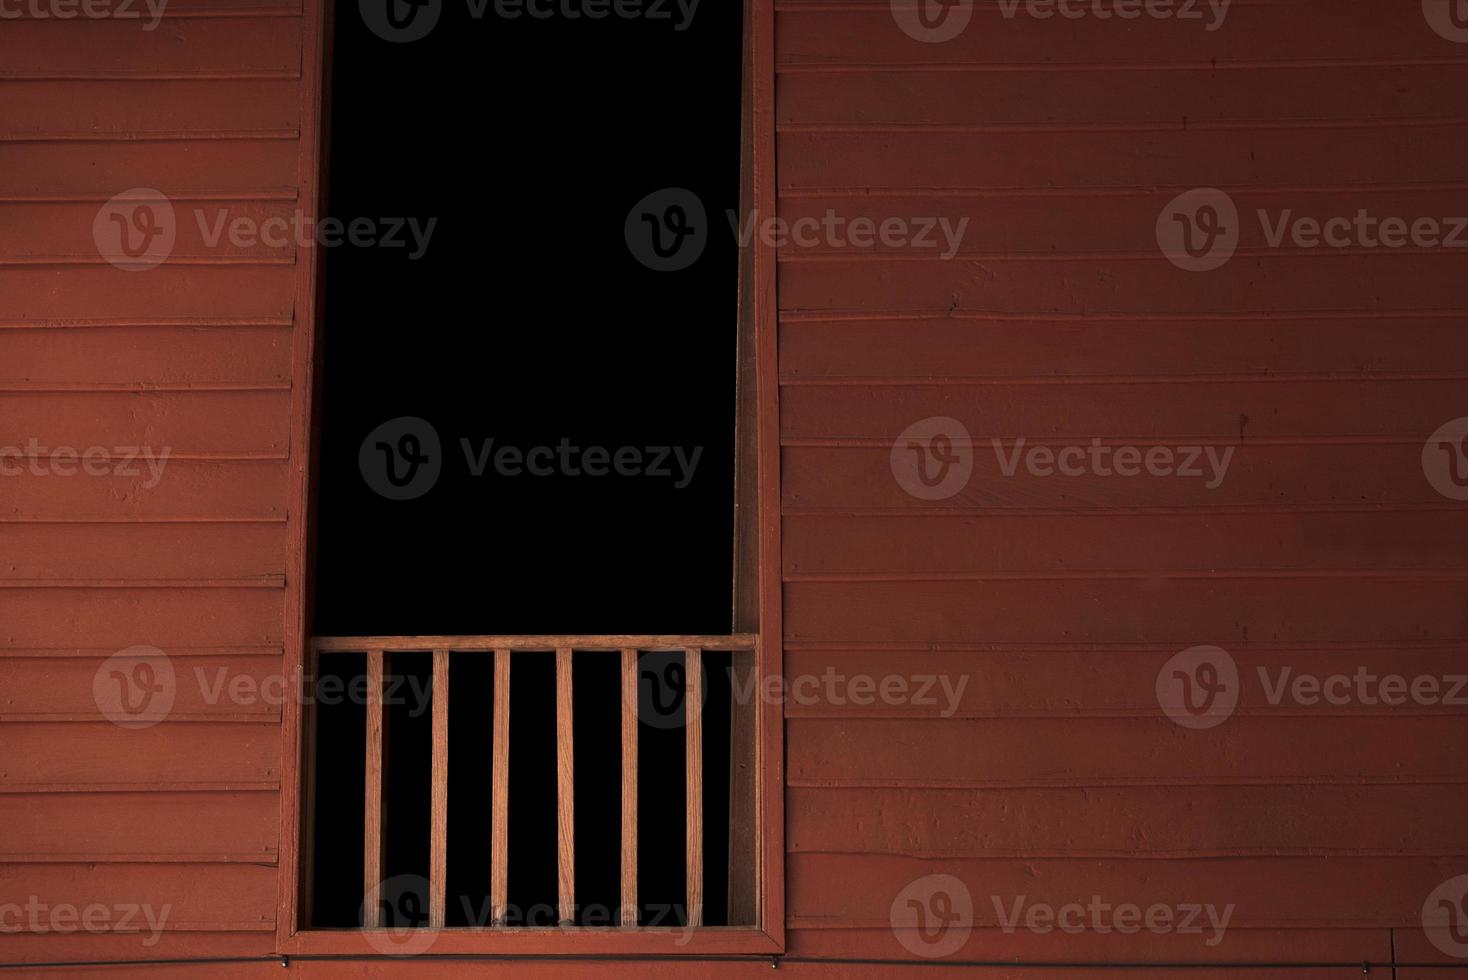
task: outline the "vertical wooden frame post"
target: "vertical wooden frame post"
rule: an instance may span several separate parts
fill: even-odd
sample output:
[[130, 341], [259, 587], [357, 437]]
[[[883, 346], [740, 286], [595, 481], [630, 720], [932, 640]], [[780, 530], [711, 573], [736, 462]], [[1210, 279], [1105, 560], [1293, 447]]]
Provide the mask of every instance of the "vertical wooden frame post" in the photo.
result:
[[445, 924], [447, 845], [448, 776], [449, 652], [446, 648], [433, 651], [431, 797], [429, 904], [429, 928], [443, 928]]
[[496, 648], [494, 657], [492, 769], [491, 860], [491, 913], [493, 926], [504, 926], [507, 915], [508, 795], [510, 716], [510, 650]]
[[383, 709], [384, 654], [382, 650], [371, 650], [367, 652], [366, 721], [366, 782], [364, 820], [364, 928], [380, 928], [382, 924], [380, 887], [382, 883], [384, 722]]
[[638, 784], [638, 650], [625, 648], [621, 653], [622, 712], [621, 719], [621, 907], [618, 922], [624, 927], [635, 927], [638, 923]]
[[686, 740], [686, 842], [687, 922], [690, 927], [702, 926], [704, 897], [703, 862], [703, 742], [702, 724], [703, 688], [702, 652], [700, 648], [690, 648], [685, 651], [685, 669], [686, 683], [684, 701]]
[[557, 811], [559, 920], [563, 925], [573, 923], [575, 912], [575, 841], [573, 703], [572, 651], [568, 648], [559, 648], [556, 652]]

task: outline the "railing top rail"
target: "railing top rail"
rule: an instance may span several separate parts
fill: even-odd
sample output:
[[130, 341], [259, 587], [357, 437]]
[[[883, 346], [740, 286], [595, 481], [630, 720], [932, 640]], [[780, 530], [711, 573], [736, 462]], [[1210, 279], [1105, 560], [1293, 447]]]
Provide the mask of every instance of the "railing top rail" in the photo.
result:
[[500, 649], [533, 652], [554, 652], [559, 649], [569, 649], [579, 652], [614, 652], [626, 649], [634, 649], [644, 652], [678, 651], [695, 648], [717, 651], [754, 651], [759, 643], [757, 634], [742, 633], [725, 635], [642, 635], [630, 634], [608, 635], [391, 636], [333, 637], [314, 637], [311, 644], [316, 652], [351, 652], [364, 653], [370, 650], [382, 650], [390, 652], [427, 652], [446, 649], [452, 652], [488, 652]]

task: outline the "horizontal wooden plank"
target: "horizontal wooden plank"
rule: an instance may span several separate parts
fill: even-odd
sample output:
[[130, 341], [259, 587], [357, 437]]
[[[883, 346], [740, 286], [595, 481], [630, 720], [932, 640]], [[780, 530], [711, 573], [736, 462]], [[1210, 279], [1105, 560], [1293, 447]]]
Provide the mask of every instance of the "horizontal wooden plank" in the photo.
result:
[[[266, 864], [115, 864], [22, 864], [0, 865], [0, 897], [23, 904], [30, 898], [46, 906], [103, 904], [111, 909], [132, 908], [131, 924], [123, 925], [120, 916], [108, 920], [115, 932], [146, 933], [152, 928], [139, 906], [148, 906], [163, 931], [200, 931], [233, 932], [273, 930], [277, 895], [277, 870]], [[35, 931], [26, 927], [21, 934]]]
[[[236, 720], [266, 723], [279, 720], [285, 706], [300, 703], [299, 686], [285, 677], [280, 657], [243, 653], [233, 656], [174, 655], [163, 649], [173, 676], [159, 670], [157, 684], [162, 686], [157, 704], [168, 706], [166, 721], [198, 720], [220, 722]], [[21, 722], [31, 719], [105, 720], [103, 709], [116, 709], [116, 699], [99, 704], [95, 685], [110, 695], [121, 682], [98, 674], [109, 669], [105, 657], [68, 657], [52, 659], [30, 657], [11, 659], [0, 658], [0, 675], [10, 696], [0, 710], [0, 722]], [[131, 699], [140, 697], [129, 685]]]
[[[1208, 978], [1208, 962], [1301, 963], [1348, 963], [1358, 976], [1361, 963], [1385, 964], [1391, 962], [1392, 936], [1388, 929], [1229, 929], [1221, 949], [1205, 945], [1196, 934], [1156, 933], [1142, 929], [1133, 934], [1097, 931], [1036, 933], [1023, 928], [1008, 932], [1000, 928], [971, 929], [948, 961], [1026, 962], [1194, 964], [1183, 970], [1146, 969], [1147, 977]], [[854, 929], [795, 928], [787, 936], [787, 952], [794, 957], [898, 960], [915, 960], [914, 951], [926, 948], [910, 931], [905, 933], [889, 927]], [[1298, 967], [1287, 970], [1249, 968], [1248, 977], [1284, 980], [1313, 977], [1341, 980], [1349, 975], [1341, 968], [1312, 970]], [[1057, 967], [1037, 967], [1029, 971], [1008, 967], [984, 971], [984, 975], [1000, 977], [1083, 975]], [[1084, 976], [1102, 977], [1126, 975], [1127, 967], [1085, 969]], [[896, 962], [882, 968], [900, 970]]]
[[1104, 437], [1236, 439], [1335, 436], [1393, 436], [1424, 439], [1463, 410], [1462, 380], [1411, 380], [1192, 383], [1076, 384], [1060, 386], [989, 385], [965, 386], [798, 387], [783, 392], [781, 437], [787, 439], [896, 438], [916, 420], [945, 415], [963, 422], [974, 440], [1027, 438]]
[[[348, 976], [362, 980], [427, 980], [441, 978], [464, 980], [482, 975], [482, 965], [471, 960], [457, 960], [429, 955], [417, 960], [374, 960], [344, 964], [330, 960], [324, 962], [291, 958], [291, 968], [308, 980], [340, 980]], [[782, 956], [780, 969], [800, 978], [816, 980], [919, 980], [932, 974], [930, 962], [823, 963], [794, 961]], [[270, 966], [280, 968], [277, 961], [262, 964], [193, 964], [111, 968], [119, 980], [150, 980], [154, 977], [168, 978], [197, 977], [201, 980], [270, 980]], [[1022, 966], [1006, 965], [993, 976], [1017, 980], [1113, 980], [1131, 975], [1126, 968], [1058, 968], [1048, 965]], [[708, 961], [689, 954], [700, 977], [716, 980], [753, 977], [758, 966], [770, 969], [763, 956], [753, 956], [735, 961]], [[581, 966], [553, 959], [537, 963], [532, 959], [516, 965], [516, 974], [526, 980], [562, 980], [576, 975]], [[1251, 970], [1250, 976], [1262, 980], [1337, 980], [1341, 975], [1339, 967], [1334, 972], [1319, 969], [1293, 970]], [[635, 980], [647, 974], [644, 962], [630, 964], [598, 960], [597, 975], [619, 980]], [[1189, 970], [1187, 976], [1199, 980], [1228, 980], [1237, 974], [1230, 967]], [[1350, 965], [1359, 974], [1359, 962]]]
[[[30, 19], [8, 21], [4, 35], [0, 37], [0, 78], [62, 78], [75, 76], [128, 75], [268, 74], [298, 77], [301, 63], [301, 23], [298, 17], [166, 19], [153, 30], [142, 30], [152, 16], [141, 19], [74, 20]], [[146, 13], [146, 5], [136, 4], [132, 9]]]
[[[1093, 16], [1036, 18], [1025, 14], [1026, 7], [978, 0], [965, 30], [943, 43], [926, 43], [901, 31], [894, 20], [889, 1], [871, 0], [833, 4], [801, 0], [783, 3], [776, 25], [776, 49], [779, 65], [964, 64], [1186, 64], [1210, 70], [1218, 63], [1303, 62], [1368, 59], [1452, 58], [1460, 53], [1426, 26], [1417, 4], [1399, 5], [1350, 0], [1329, 4], [1330, 46], [1323, 49], [1321, 20], [1325, 3], [1231, 3], [1220, 27], [1207, 29], [1216, 19], [1207, 3], [1167, 5], [1169, 9], [1193, 8], [1197, 17], [1098, 18]], [[1175, 84], [1162, 75], [1158, 87]], [[1091, 4], [1071, 6], [1090, 11]], [[1006, 17], [1006, 5], [1017, 12]]]
[[40, 454], [53, 454], [62, 447], [82, 453], [94, 448], [112, 452], [118, 447], [148, 447], [161, 457], [165, 450], [172, 454], [274, 455], [284, 457], [288, 449], [290, 418], [290, 391], [240, 392], [236, 391], [172, 392], [0, 392], [0, 445], [19, 447], [24, 454], [34, 444]]
[[[1468, 732], [1468, 707], [1449, 717], [1402, 716], [1380, 711], [1379, 716], [1325, 719], [1264, 714], [1254, 687], [1250, 703], [1220, 727], [1189, 731], [1164, 718], [973, 719], [967, 718], [811, 718], [794, 715], [787, 721], [788, 780], [793, 787], [963, 788], [1002, 791], [1010, 788], [1310, 784], [1373, 784], [1468, 781], [1468, 763], [1456, 749]], [[914, 658], [880, 676], [934, 675]], [[936, 686], [929, 693], [941, 711], [964, 703]], [[968, 676], [962, 695], [998, 671], [982, 670]], [[1085, 705], [1087, 696], [1079, 677], [1073, 684], [1073, 703]], [[1049, 679], [1049, 664], [1033, 671], [1039, 684]], [[790, 655], [791, 667], [810, 661], [806, 654]], [[975, 700], [994, 700], [999, 693], [979, 690]], [[1123, 665], [1117, 667], [1126, 677], [1145, 680]], [[1095, 661], [1119, 660], [1097, 654]]]
[[138, 643], [166, 649], [171, 646], [219, 646], [281, 643], [284, 620], [283, 596], [279, 589], [168, 589], [0, 589], [0, 648], [43, 648], [66, 644], [89, 647], [121, 649]]
[[758, 642], [757, 634], [741, 633], [724, 635], [657, 634], [545, 635], [520, 634], [512, 635], [373, 636], [313, 637], [312, 646], [319, 651], [366, 653], [371, 650], [426, 652], [446, 648], [459, 653], [475, 652], [488, 654], [500, 650], [543, 652], [571, 649], [577, 652], [620, 653], [627, 648], [642, 651], [685, 651], [691, 647], [709, 651], [754, 650]]
[[1199, 644], [1219, 644], [1353, 641], [1371, 643], [1422, 640], [1462, 640], [1468, 627], [1462, 616], [1462, 582], [1317, 580], [1256, 581], [1242, 580], [1136, 581], [1065, 581], [794, 583], [785, 586], [785, 638], [791, 642], [860, 640], [870, 642], [1173, 643], [1179, 650]]
[[[297, 255], [299, 241], [312, 242], [318, 225], [304, 216], [297, 220], [294, 201], [250, 201], [173, 199], [175, 241], [170, 257], [171, 261], [253, 259], [263, 261], [291, 261]], [[98, 202], [40, 203], [0, 204], [0, 261], [97, 263], [102, 257], [92, 233], [99, 208]]]
[[97, 386], [278, 386], [290, 383], [291, 329], [279, 326], [128, 326], [79, 329], [0, 329], [0, 388], [20, 386], [44, 387]]
[[[784, 710], [790, 718], [883, 718], [907, 721], [944, 718], [1018, 719], [1131, 717], [1162, 720], [1156, 692], [1156, 677], [1172, 657], [1190, 644], [1088, 646], [1082, 641], [1061, 640], [1046, 646], [1000, 646], [993, 637], [977, 634], [934, 651], [919, 640], [786, 648], [786, 672], [792, 687]], [[1233, 645], [1228, 650], [1242, 678], [1235, 716], [1280, 719], [1295, 716], [1314, 718], [1379, 716], [1401, 722], [1404, 751], [1417, 751], [1421, 743], [1408, 738], [1408, 715], [1464, 715], [1464, 705], [1447, 703], [1454, 683], [1444, 680], [1435, 703], [1393, 703], [1380, 699], [1379, 679], [1387, 676], [1448, 678], [1466, 673], [1458, 643], [1374, 645], [1350, 641], [1327, 646]], [[1357, 697], [1354, 680], [1343, 705], [1322, 698], [1307, 704], [1288, 693], [1273, 696], [1285, 670], [1290, 684], [1303, 675], [1324, 678], [1365, 672], [1368, 698]], [[830, 674], [841, 678], [901, 676], [908, 679], [906, 698], [865, 696], [869, 703], [854, 702], [849, 680], [830, 688], [842, 696], [842, 704], [826, 694]], [[1326, 729], [1305, 739], [1305, 745], [1328, 732], [1343, 740], [1359, 729]], [[1066, 739], [1054, 739], [1055, 751], [1082, 753]], [[795, 686], [795, 679], [808, 675], [806, 697]], [[935, 749], [926, 749], [936, 766], [947, 756]], [[1217, 737], [1226, 743], [1234, 728], [1231, 722]], [[1245, 775], [1220, 763], [1219, 775]], [[927, 770], [922, 763], [912, 762], [914, 779]], [[919, 676], [932, 678], [922, 699]], [[1384, 766], [1368, 770], [1382, 777], [1392, 771]], [[1394, 739], [1385, 739], [1381, 750], [1393, 751]], [[1211, 769], [1203, 766], [1196, 774], [1206, 781]], [[1163, 752], [1168, 747], [1159, 741], [1150, 751]], [[1212, 744], [1194, 734], [1192, 744]], [[1427, 720], [1423, 727], [1452, 722]], [[955, 748], [968, 747], [967, 741], [954, 741]], [[1043, 780], [1043, 769], [1030, 774]]]
[[1049, 573], [1081, 575], [1118, 570], [1235, 574], [1297, 570], [1370, 571], [1468, 567], [1468, 514], [1460, 511], [1175, 515], [996, 515], [979, 518], [915, 516], [849, 517], [802, 515], [785, 518], [783, 529], [784, 572], [787, 576], [1023, 574]]
[[[1442, 100], [1441, 93], [1468, 84], [1468, 62], [1456, 64], [1384, 65], [1320, 65], [1308, 68], [1260, 68], [1245, 74], [1217, 71], [1183, 71], [1160, 73], [1150, 65], [1133, 70], [1100, 69], [981, 71], [934, 71], [919, 68], [877, 71], [786, 72], [777, 88], [777, 114], [781, 126], [821, 124], [899, 124], [1005, 126], [1162, 124], [1190, 126], [1282, 120], [1296, 121], [1442, 118], [1457, 110]], [[1067, 43], [1058, 48], [1063, 55], [1073, 50]], [[1103, 56], [1115, 47], [1098, 49]]]
[[1461, 832], [1461, 811], [1468, 794], [1468, 784], [1423, 786], [1176, 786], [1013, 789], [974, 792], [968, 789], [850, 788], [798, 788], [788, 791], [787, 849], [793, 853], [889, 853], [931, 858], [1033, 857], [1114, 857], [1127, 858], [1250, 857], [1321, 855], [1458, 855], [1461, 861], [1468, 846]]
[[[274, 949], [274, 934], [262, 931], [246, 932], [166, 931], [157, 936], [157, 941], [145, 946], [138, 935], [128, 934], [47, 931], [7, 934], [6, 941], [8, 961], [13, 963], [76, 962], [108, 962], [171, 959], [214, 959], [224, 957], [267, 957]], [[216, 977], [253, 975], [253, 968], [245, 964], [212, 966], [206, 962], [171, 967], [159, 965], [134, 968], [117, 968], [108, 972], [161, 975], [173, 968], [176, 976]]]
[[28, 323], [94, 317], [102, 313], [119, 318], [228, 316], [241, 319], [284, 318], [292, 315], [296, 271], [290, 266], [196, 266], [168, 264], [150, 270], [131, 273], [105, 264], [85, 267], [0, 267], [0, 321]]
[[1320, 128], [1303, 137], [1298, 129], [1186, 130], [1179, 124], [1177, 131], [1134, 133], [1098, 132], [1059, 132], [979, 133], [975, 132], [783, 133], [777, 141], [781, 189], [984, 188], [1219, 187], [1229, 191], [1249, 187], [1460, 180], [1462, 173], [1448, 162], [1468, 151], [1468, 125], [1381, 128]]
[[285, 516], [286, 464], [277, 460], [208, 462], [179, 459], [166, 460], [159, 478], [140, 458], [128, 473], [114, 476], [35, 476], [28, 473], [6, 478], [6, 496], [0, 499], [0, 521], [64, 520], [233, 519], [280, 519]]
[[[890, 446], [812, 447], [786, 448], [781, 456], [784, 509], [802, 512], [879, 510], [911, 513], [926, 509], [1041, 510], [1090, 511], [1181, 508], [1203, 511], [1234, 506], [1297, 509], [1321, 506], [1425, 505], [1442, 508], [1446, 501], [1424, 478], [1421, 462], [1422, 446], [1416, 443], [1314, 444], [1251, 443], [1238, 444], [1223, 473], [1224, 440], [1216, 446], [1216, 466], [1200, 455], [1194, 467], [1185, 467], [1181, 455], [1174, 456], [1175, 468], [1197, 469], [1206, 475], [1194, 477], [1140, 475], [1133, 477], [1088, 473], [1082, 476], [1034, 475], [1022, 461], [1007, 476], [992, 445], [980, 445], [972, 451], [973, 470], [965, 486], [948, 499], [924, 502], [905, 491], [892, 473]], [[1003, 444], [1005, 466], [1013, 457], [1015, 444]], [[1026, 451], [1042, 440], [1028, 440]]]
[[854, 378], [908, 378], [916, 380], [979, 378], [1167, 377], [1468, 371], [1468, 335], [1461, 315], [1430, 317], [1374, 313], [1366, 317], [1138, 318], [1115, 317], [1089, 320], [1036, 317], [1002, 319], [869, 317], [827, 322], [812, 317], [787, 315], [780, 322], [780, 365], [783, 379], [794, 381]]
[[0, 524], [0, 581], [175, 581], [185, 585], [190, 579], [201, 582], [228, 580], [279, 581], [285, 574], [286, 527], [279, 523], [233, 524], [164, 523], [101, 524]]
[[[1433, 943], [1434, 938], [1451, 948], [1456, 940], [1440, 933], [1431, 938], [1424, 928], [1399, 930], [1394, 936], [1394, 947], [1398, 963], [1418, 964], [1414, 967], [1400, 967], [1395, 970], [1396, 980], [1426, 980], [1462, 971], [1464, 958], [1451, 955]], [[1434, 967], [1425, 967], [1421, 964], [1434, 964]]]
[[7, 114], [0, 126], [0, 139], [28, 139], [87, 136], [97, 137], [154, 134], [274, 132], [299, 130], [301, 122], [300, 82], [286, 79], [225, 79], [205, 81], [174, 80], [14, 81], [6, 82]]
[[999, 927], [994, 898], [1007, 910], [1022, 895], [1028, 904], [1087, 903], [1094, 895], [1111, 904], [1212, 903], [1218, 908], [1233, 903], [1232, 928], [1419, 928], [1422, 900], [1438, 883], [1462, 871], [1462, 858], [1394, 857], [1347, 858], [1343, 857], [1212, 860], [995, 859], [927, 860], [892, 856], [795, 854], [788, 861], [787, 890], [792, 928], [851, 927], [890, 927], [890, 906], [907, 885], [929, 874], [951, 874], [965, 884], [973, 899], [974, 924], [985, 929]]
[[0, 818], [8, 828], [0, 848], [0, 862], [75, 862], [112, 861], [144, 863], [180, 861], [238, 863], [273, 863], [278, 855], [279, 799], [274, 792], [140, 793], [106, 793], [0, 794]]
[[1324, 310], [1445, 310], [1465, 307], [1457, 282], [1468, 272], [1468, 249], [1406, 254], [1379, 252], [1366, 255], [1274, 253], [1267, 256], [1239, 255], [1215, 271], [1203, 275], [1179, 269], [1164, 257], [1024, 261], [857, 258], [825, 259], [783, 263], [779, 275], [780, 305], [786, 310], [829, 310], [1090, 313], [1158, 313], [1162, 314], [1304, 312]]
[[[1128, 192], [1078, 191], [1063, 195], [1003, 191], [962, 195], [944, 191], [896, 193], [785, 194], [779, 204], [779, 217], [791, 226], [781, 259], [789, 260], [816, 255], [841, 256], [885, 255], [921, 258], [998, 256], [1037, 259], [1047, 256], [1118, 256], [1129, 252], [1143, 257], [1159, 255], [1158, 219], [1178, 195], [1175, 190]], [[1228, 195], [1237, 210], [1238, 222], [1225, 220], [1239, 250], [1276, 250], [1285, 254], [1336, 254], [1345, 246], [1389, 253], [1413, 245], [1412, 227], [1420, 221], [1415, 240], [1448, 250], [1468, 251], [1468, 189], [1448, 186], [1404, 188], [1340, 188], [1234, 191]], [[885, 234], [853, 234], [852, 224], [866, 218], [876, 230], [896, 219]], [[1383, 238], [1382, 222], [1393, 217], [1405, 223]], [[1309, 221], [1317, 222], [1312, 239]], [[1331, 221], [1329, 238], [1322, 232]]]
[[205, 196], [224, 197], [266, 193], [292, 200], [298, 179], [299, 142], [292, 140], [211, 140], [190, 142], [172, 141], [107, 142], [81, 147], [75, 143], [0, 143], [0, 199], [83, 199], [100, 203], [130, 188], [151, 188], [173, 197]]
[[[279, 787], [282, 740], [277, 726], [250, 724], [192, 724], [179, 722], [126, 730], [108, 722], [86, 723], [6, 723], [3, 734], [8, 750], [0, 780], [0, 793], [21, 793], [36, 789], [79, 790], [87, 787], [168, 790], [180, 787], [256, 788]], [[8, 676], [5, 689], [13, 694], [5, 710], [38, 706], [41, 699], [36, 689], [13, 687]], [[0, 674], [13, 674], [8, 663], [0, 660]]]
[[[240, 18], [257, 17], [283, 17], [298, 16], [301, 12], [301, 0], [171, 0], [158, 11], [160, 17], [194, 19], [206, 17]], [[99, 0], [94, 9], [105, 11], [102, 16], [123, 19], [130, 13], [134, 22], [141, 21], [140, 27], [147, 27], [153, 19], [145, 3], [122, 0]], [[50, 20], [50, 9], [43, 7], [38, 11], [29, 6], [17, 9], [15, 20]]]

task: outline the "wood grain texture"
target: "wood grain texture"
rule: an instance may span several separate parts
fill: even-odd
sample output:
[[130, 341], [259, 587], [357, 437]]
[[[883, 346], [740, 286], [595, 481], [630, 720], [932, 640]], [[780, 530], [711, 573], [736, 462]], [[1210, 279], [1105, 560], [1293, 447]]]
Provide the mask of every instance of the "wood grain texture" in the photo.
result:
[[622, 704], [620, 724], [621, 746], [620, 903], [619, 924], [625, 927], [638, 925], [639, 919], [638, 879], [638, 810], [639, 806], [638, 777], [639, 727], [638, 650], [625, 648], [621, 655], [621, 671], [620, 675]]
[[682, 651], [690, 645], [699, 645], [716, 650], [752, 650], [757, 642], [755, 635], [745, 634], [696, 636], [676, 635], [612, 635], [566, 635], [464, 636], [318, 637], [313, 639], [313, 646], [319, 651], [361, 652], [375, 646], [398, 651], [429, 651], [443, 647], [459, 653], [511, 651], [551, 653], [621, 653], [630, 647], [643, 652], [663, 651]]
[[443, 928], [445, 920], [448, 849], [449, 722], [449, 650], [435, 650], [433, 654], [430, 845], [429, 888], [429, 928]]
[[[785, 677], [933, 681], [934, 698], [853, 698], [850, 686], [787, 700], [789, 948], [818, 957], [916, 958], [891, 927], [892, 901], [924, 874], [955, 874], [972, 889], [975, 929], [954, 957], [1012, 960], [1275, 960], [1318, 951], [1324, 961], [1388, 961], [1398, 948], [1389, 928], [1417, 936], [1421, 897], [1463, 860], [1447, 819], [1466, 783], [1455, 746], [1461, 705], [1271, 704], [1257, 673], [1452, 675], [1462, 630], [1459, 512], [1422, 478], [1423, 439], [1462, 411], [1455, 392], [1468, 368], [1462, 323], [1462, 249], [1310, 249], [1270, 243], [1262, 218], [1463, 214], [1464, 184], [1443, 163], [1468, 136], [1463, 115], [1439, 94], [1468, 64], [1412, 10], [1361, 2], [1333, 4], [1328, 26], [1316, 4], [1235, 3], [1218, 31], [1163, 18], [1029, 16], [1024, 5], [974, 3], [969, 26], [944, 43], [924, 43], [898, 28], [888, 3], [787, 0], [776, 13], [778, 212], [783, 219], [929, 217], [966, 228], [947, 260], [917, 248], [818, 241], [779, 248], [779, 278]], [[1239, 906], [1223, 952], [1166, 938], [1004, 932], [992, 916], [1009, 895], [1044, 902], [1051, 887], [1068, 896], [1206, 893]], [[1177, 481], [1006, 475], [995, 456], [1020, 440], [1054, 449], [1069, 444], [1235, 447], [1228, 478], [1209, 491]], [[1184, 731], [1161, 715], [1154, 688], [1158, 667], [1179, 650], [1204, 642], [1231, 648], [1245, 682], [1234, 718], [1214, 731]], [[1225, 188], [1240, 208], [1238, 252], [1210, 274], [1182, 273], [1158, 253], [1155, 221], [1172, 197], [1193, 187]], [[914, 422], [955, 417], [969, 430], [974, 472], [957, 494], [933, 502], [908, 495], [892, 472], [893, 440]], [[1370, 897], [1342, 876], [1382, 874]]]
[[511, 650], [498, 648], [494, 653], [493, 726], [491, 789], [491, 857], [490, 861], [492, 922], [497, 925], [505, 923], [508, 898], [510, 718]]
[[365, 749], [366, 783], [364, 810], [364, 928], [377, 928], [382, 926], [381, 908], [377, 900], [384, 877], [382, 861], [384, 850], [384, 743], [385, 739], [384, 698], [384, 653], [380, 650], [371, 650], [367, 657], [367, 683]]
[[[1156, 715], [1149, 685], [1167, 650], [1210, 640], [1234, 646], [1242, 665], [1451, 673], [1462, 637], [1460, 512], [1421, 480], [1420, 439], [1449, 417], [1468, 362], [1458, 255], [1241, 255], [1217, 276], [1189, 276], [1141, 254], [1160, 204], [1190, 186], [1226, 186], [1244, 208], [1461, 214], [1463, 146], [1461, 49], [1387, 3], [1235, 3], [1222, 31], [1159, 20], [1005, 18], [988, 2], [958, 39], [925, 45], [895, 29], [889, 3], [786, 1], [751, 5], [754, 202], [762, 213], [819, 214], [827, 207], [971, 219], [958, 260], [784, 253], [755, 244], [759, 544], [786, 565], [760, 568], [759, 611], [772, 673], [944, 674], [971, 681], [953, 718], [931, 706], [759, 705], [762, 925], [799, 955], [910, 960], [889, 925], [892, 898], [923, 874], [955, 874], [970, 884], [979, 920], [963, 954], [1003, 958], [1317, 959], [1346, 963], [1436, 956], [1417, 923], [1424, 894], [1464, 868], [1442, 813], [1460, 812], [1462, 712], [1356, 708], [1281, 716], [1254, 697], [1219, 731], [1184, 734]], [[218, 657], [253, 680], [302, 637], [304, 561], [304, 527], [313, 339], [301, 265], [182, 266], [142, 278], [79, 264], [88, 242], [72, 221], [127, 186], [275, 210], [313, 204], [301, 175], [316, 168], [320, 6], [267, 2], [225, 18], [211, 0], [171, 9], [156, 34], [131, 23], [19, 19], [0, 32], [9, 111], [1, 129], [0, 252], [0, 398], [47, 438], [174, 439], [205, 458], [171, 460], [164, 481], [9, 479], [0, 509], [0, 610], [6, 753], [1, 780], [19, 842], [0, 889], [57, 903], [166, 901], [175, 906], [156, 956], [260, 955], [288, 948], [274, 941], [296, 842], [276, 839], [279, 865], [225, 860], [273, 844], [260, 808], [300, 758], [293, 716], [218, 710], [180, 689], [182, 716], [125, 738], [88, 714], [86, 673], [117, 647], [142, 640], [166, 646], [184, 675]], [[930, 509], [899, 492], [886, 459], [894, 428], [934, 413], [972, 418], [974, 435], [1226, 438], [1246, 414], [1236, 467], [1221, 490], [1013, 481], [980, 470], [967, 493]], [[1236, 901], [1226, 952], [1154, 938], [1009, 934], [998, 928], [990, 898], [1023, 894], [1036, 901]], [[497, 653], [491, 873], [501, 915], [505, 900], [509, 647]], [[54, 960], [142, 956], [137, 936], [12, 935], [11, 959]], [[473, 964], [298, 962], [305, 975], [470, 975]], [[278, 975], [269, 962], [137, 968], [136, 975]], [[927, 976], [931, 967], [787, 964], [809, 976]], [[113, 804], [114, 825], [87, 825], [76, 807], [95, 798]], [[1257, 973], [1261, 978], [1359, 975], [1346, 968]], [[1126, 976], [1011, 966], [1022, 977]], [[269, 402], [291, 388], [287, 440]], [[745, 976], [755, 965], [709, 963], [710, 976]], [[556, 977], [581, 965], [524, 964], [525, 972]], [[785, 788], [780, 721], [788, 711], [790, 776]], [[1074, 857], [1134, 847], [1144, 859]], [[212, 843], [196, 830], [213, 818], [228, 837]]]
[[[255, 791], [193, 791], [155, 792], [145, 784], [136, 784], [119, 791], [97, 792], [88, 791], [0, 793], [0, 818], [8, 828], [0, 848], [0, 863], [211, 863], [274, 862], [278, 859], [277, 789], [271, 786]], [[176, 820], [178, 813], [190, 813], [189, 820]]]
[[[758, 770], [757, 733], [758, 701], [754, 698], [736, 695], [731, 698], [729, 769], [728, 888], [729, 923], [733, 925], [752, 925], [757, 923], [759, 906], [757, 860], [759, 845], [757, 807], [760, 775]], [[753, 690], [756, 676], [755, 657], [736, 653], [731, 659], [730, 676], [735, 692]]]
[[565, 925], [575, 921], [575, 791], [573, 653], [568, 647], [556, 650], [557, 855], [559, 920]]
[[685, 653], [686, 684], [684, 698], [686, 741], [685, 747], [686, 831], [687, 921], [691, 928], [703, 925], [704, 892], [704, 825], [703, 704], [705, 693], [702, 650], [690, 647]]

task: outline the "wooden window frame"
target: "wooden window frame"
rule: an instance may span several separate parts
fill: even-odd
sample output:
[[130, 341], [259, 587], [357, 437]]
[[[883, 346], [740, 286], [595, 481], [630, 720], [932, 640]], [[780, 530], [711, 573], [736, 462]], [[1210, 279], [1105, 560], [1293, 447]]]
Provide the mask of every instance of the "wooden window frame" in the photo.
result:
[[[780, 477], [775, 249], [757, 235], [741, 253], [739, 319], [740, 370], [735, 569], [735, 628], [759, 634], [758, 678], [782, 677]], [[755, 698], [754, 792], [757, 927], [650, 928], [571, 927], [440, 930], [426, 958], [437, 955], [532, 956], [769, 956], [785, 949], [783, 708], [777, 699]], [[313, 401], [320, 369], [318, 347], [321, 291], [317, 250], [303, 250], [297, 259], [293, 343], [288, 543], [283, 668], [286, 677], [303, 677], [310, 654], [311, 520], [317, 414]], [[312, 929], [302, 927], [304, 803], [307, 794], [303, 706], [292, 701], [283, 709], [276, 951], [283, 955], [389, 957], [371, 944], [362, 930]], [[774, 0], [745, 0], [741, 210], [747, 214], [775, 214]], [[302, 112], [299, 207], [316, 214], [322, 194], [333, 0], [303, 0]]]

